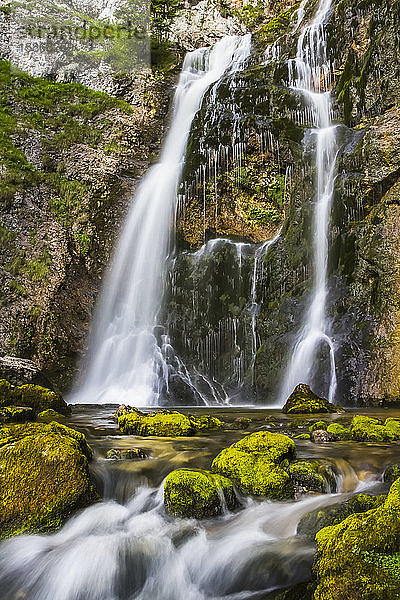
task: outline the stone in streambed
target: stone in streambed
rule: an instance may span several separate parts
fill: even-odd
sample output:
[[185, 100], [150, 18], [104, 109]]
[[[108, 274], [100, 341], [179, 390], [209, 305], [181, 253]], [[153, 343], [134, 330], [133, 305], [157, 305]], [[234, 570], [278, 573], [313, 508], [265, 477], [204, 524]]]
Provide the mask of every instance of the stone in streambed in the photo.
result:
[[293, 483], [306, 491], [310, 491], [320, 493], [332, 493], [336, 491], [336, 479], [335, 474], [331, 466], [322, 464], [317, 461], [294, 461], [289, 466], [289, 474]]
[[386, 495], [374, 496], [365, 494], [361, 494], [344, 502], [340, 502], [327, 506], [316, 509], [305, 514], [300, 520], [297, 529], [297, 534], [313, 539], [318, 532], [325, 527], [339, 523], [352, 514], [357, 513], [364, 513], [381, 505], [386, 499]]
[[385, 470], [383, 475], [383, 479], [385, 483], [392, 484], [399, 478], [400, 478], [400, 464], [390, 464]]
[[335, 439], [334, 435], [324, 430], [316, 430], [311, 433], [311, 441], [314, 443], [319, 444], [328, 443], [334, 441], [335, 441]]
[[51, 530], [60, 526], [75, 510], [86, 506], [97, 499], [97, 495], [92, 485], [87, 462], [91, 459], [91, 451], [83, 434], [57, 423], [53, 422], [49, 424], [34, 423], [2, 426], [0, 432], [0, 537], [5, 538], [19, 533]]
[[0, 408], [0, 424], [15, 423], [24, 423], [30, 421], [34, 421], [35, 417], [32, 408], [28, 407], [12, 406], [9, 406]]
[[320, 430], [327, 430], [328, 424], [326, 421], [316, 421], [316, 422], [311, 425], [310, 425], [309, 429], [310, 435], [313, 431]]
[[5, 380], [0, 380], [0, 407], [11, 406], [31, 407], [35, 415], [45, 410], [52, 409], [62, 414], [67, 414], [71, 412], [70, 408], [59, 394], [49, 389], [36, 385], [30, 384], [19, 386], [14, 386]]
[[392, 418], [389, 418], [384, 422], [378, 419], [372, 418], [362, 415], [356, 415], [351, 422], [350, 428], [352, 439], [357, 441], [374, 442], [387, 442], [400, 440], [400, 420]]
[[302, 414], [325, 413], [335, 413], [339, 408], [337, 407], [325, 399], [319, 397], [312, 391], [308, 385], [304, 384], [299, 384], [289, 397], [286, 403], [282, 409], [282, 412], [288, 414]]
[[321, 529], [316, 535], [317, 549], [314, 571], [318, 580], [314, 600], [341, 600], [349, 598], [356, 600], [399, 600], [400, 566], [400, 478], [392, 484], [386, 500], [376, 508], [363, 513], [352, 514], [338, 524]]
[[167, 477], [164, 486], [164, 504], [167, 512], [174, 517], [194, 518], [201, 519], [214, 517], [222, 514], [225, 507], [232, 511], [238, 504], [232, 482], [223, 476], [206, 471], [198, 470], [187, 470], [182, 469], [171, 472]]
[[288, 474], [284, 469], [295, 457], [296, 453], [294, 441], [286, 435], [265, 431], [261, 431], [246, 436], [241, 440], [220, 452], [212, 463], [212, 470], [231, 479], [244, 493], [257, 496], [262, 496], [274, 499], [294, 498], [294, 487]]
[[122, 450], [113, 448], [108, 450], [106, 455], [106, 459], [115, 460], [142, 460], [146, 459], [150, 457], [150, 453], [148, 450], [141, 448], [132, 448], [128, 450]]
[[226, 425], [217, 418], [210, 415], [203, 415], [199, 416], [189, 415], [184, 415], [176, 411], [172, 411], [166, 410], [155, 413], [150, 413], [146, 414], [135, 409], [131, 409], [118, 417], [118, 422], [121, 433], [128, 434], [146, 436], [175, 437], [196, 435], [196, 433], [219, 429]]
[[37, 421], [45, 423], [49, 423], [53, 421], [64, 421], [65, 419], [64, 415], [63, 415], [52, 409], [47, 409], [47, 410], [40, 412], [37, 416]]
[[347, 440], [351, 439], [351, 432], [350, 428], [345, 427], [339, 423], [331, 423], [327, 428], [327, 432], [332, 435], [333, 435], [335, 440]]

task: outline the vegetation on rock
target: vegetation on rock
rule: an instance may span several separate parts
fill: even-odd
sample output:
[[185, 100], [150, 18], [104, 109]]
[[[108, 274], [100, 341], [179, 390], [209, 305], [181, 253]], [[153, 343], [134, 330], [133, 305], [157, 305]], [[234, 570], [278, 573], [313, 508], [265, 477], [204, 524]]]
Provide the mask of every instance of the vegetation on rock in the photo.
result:
[[30, 384], [19, 386], [13, 386], [5, 380], [0, 380], [0, 406], [3, 407], [11, 405], [25, 407], [30, 407], [36, 415], [45, 410], [50, 409], [66, 415], [70, 412], [70, 408], [65, 402], [60, 395], [53, 391], [38, 385]]
[[262, 431], [245, 436], [242, 440], [221, 451], [212, 463], [212, 470], [230, 478], [244, 493], [259, 496], [263, 496], [274, 499], [292, 498], [294, 494], [294, 488], [289, 476], [283, 467], [287, 466], [295, 457], [296, 452], [294, 442], [288, 436]]
[[204, 430], [219, 429], [225, 425], [218, 418], [208, 415], [195, 416], [191, 415], [186, 416], [179, 412], [166, 410], [155, 413], [145, 413], [141, 412], [136, 409], [126, 409], [128, 411], [118, 416], [118, 422], [121, 432], [125, 434], [148, 436], [174, 437], [179, 436], [191, 436]]
[[326, 400], [317, 396], [310, 388], [307, 384], [299, 384], [289, 397], [282, 410], [283, 413], [290, 414], [301, 414], [324, 413], [332, 413], [337, 411], [337, 407]]
[[350, 426], [350, 431], [353, 439], [357, 441], [374, 442], [386, 442], [398, 440], [400, 439], [400, 420], [391, 418], [386, 419], [384, 423], [381, 420], [361, 415], [357, 415], [353, 419]]
[[323, 493], [336, 492], [336, 478], [333, 469], [328, 465], [324, 465], [317, 461], [302, 461], [304, 460], [292, 462], [289, 466], [289, 474], [293, 483], [308, 491]]
[[51, 530], [59, 527], [74, 510], [84, 507], [96, 500], [97, 496], [90, 479], [88, 463], [91, 457], [91, 451], [82, 434], [67, 427], [53, 422], [47, 425], [34, 423], [23, 425], [7, 425], [0, 428], [0, 477], [2, 483], [0, 487], [0, 537], [7, 537], [18, 533]]
[[167, 476], [164, 486], [164, 502], [167, 512], [174, 516], [200, 519], [213, 517], [221, 514], [225, 509], [232, 510], [238, 505], [232, 482], [223, 476], [206, 471], [182, 470], [175, 470]]
[[318, 585], [314, 596], [315, 600], [342, 600], [347, 597], [356, 600], [395, 600], [399, 598], [400, 568], [399, 552], [400, 542], [400, 478], [392, 486], [385, 502], [376, 508], [363, 513], [352, 514], [339, 524], [323, 528], [316, 535], [318, 547], [315, 565]]

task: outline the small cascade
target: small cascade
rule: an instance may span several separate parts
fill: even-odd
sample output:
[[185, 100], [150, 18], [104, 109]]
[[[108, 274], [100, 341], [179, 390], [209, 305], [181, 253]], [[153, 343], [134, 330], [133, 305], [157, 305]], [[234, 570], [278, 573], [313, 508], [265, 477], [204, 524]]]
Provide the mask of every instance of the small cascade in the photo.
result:
[[316, 184], [314, 218], [312, 234], [313, 249], [314, 279], [307, 312], [304, 319], [304, 324], [298, 335], [289, 366], [283, 380], [279, 402], [283, 404], [296, 385], [301, 382], [312, 384], [313, 372], [318, 351], [324, 348], [328, 349], [330, 360], [330, 372], [329, 401], [334, 399], [336, 388], [335, 353], [334, 344], [329, 334], [330, 325], [326, 314], [327, 290], [328, 241], [330, 214], [334, 190], [337, 145], [335, 133], [335, 127], [332, 123], [332, 111], [330, 90], [331, 80], [331, 68], [327, 55], [324, 27], [325, 21], [331, 9], [331, 0], [321, 0], [316, 14], [311, 24], [305, 27], [299, 37], [296, 59], [289, 61], [289, 86], [303, 97], [305, 104], [305, 121], [310, 120], [314, 127], [312, 133], [315, 138], [316, 148], [315, 152]]
[[129, 401], [141, 406], [162, 404], [169, 390], [169, 367], [154, 331], [162, 304], [164, 275], [167, 257], [171, 250], [173, 233], [172, 229], [177, 202], [177, 190], [184, 165], [187, 143], [193, 119], [200, 108], [206, 92], [222, 78], [225, 73], [240, 69], [250, 53], [251, 41], [249, 35], [242, 37], [225, 37], [211, 49], [203, 48], [190, 53], [186, 56], [174, 100], [174, 113], [170, 129], [159, 162], [151, 168], [139, 187], [117, 248], [111, 271], [105, 282], [94, 325], [89, 354], [89, 364], [85, 382], [77, 390], [72, 400], [76, 402], [103, 403]]

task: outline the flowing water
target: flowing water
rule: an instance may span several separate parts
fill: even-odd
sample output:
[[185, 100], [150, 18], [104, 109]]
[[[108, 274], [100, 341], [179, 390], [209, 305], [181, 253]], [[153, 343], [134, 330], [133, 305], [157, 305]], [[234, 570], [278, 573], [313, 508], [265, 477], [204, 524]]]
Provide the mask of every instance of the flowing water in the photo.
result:
[[329, 322], [326, 316], [328, 245], [330, 214], [334, 190], [337, 145], [332, 117], [331, 95], [329, 90], [331, 70], [327, 56], [324, 25], [331, 9], [331, 0], [321, 0], [315, 17], [310, 25], [304, 28], [299, 37], [296, 58], [289, 62], [289, 86], [303, 96], [306, 106], [305, 110], [311, 115], [314, 131], [316, 148], [315, 155], [316, 177], [316, 187], [313, 232], [314, 281], [310, 299], [310, 303], [303, 326], [299, 334], [283, 383], [280, 396], [281, 406], [298, 383], [302, 382], [311, 384], [316, 354], [321, 347], [327, 347], [329, 352], [331, 375], [328, 395], [331, 402], [334, 398], [336, 389], [336, 379], [334, 345], [329, 335]]
[[[180, 467], [209, 468], [213, 457], [224, 447], [242, 437], [246, 432], [229, 430], [191, 438], [143, 438], [119, 435], [112, 418], [113, 406], [74, 406], [74, 412], [68, 423], [84, 432], [97, 457], [91, 469], [104, 500], [70, 519], [60, 531], [50, 535], [21, 536], [0, 544], [0, 598], [4, 600], [232, 600], [270, 599], [271, 591], [308, 579], [314, 552], [314, 543], [295, 534], [301, 516], [310, 511], [345, 499], [362, 489], [376, 494], [386, 489], [379, 479], [386, 463], [400, 459], [400, 448], [387, 445], [337, 443], [318, 446], [306, 441], [297, 442], [298, 457], [319, 457], [335, 465], [338, 471], [339, 494], [314, 495], [290, 502], [254, 501], [246, 498], [241, 510], [210, 520], [200, 521], [167, 517], [163, 507], [162, 481], [169, 472]], [[218, 408], [213, 410], [214, 415], [229, 422], [244, 415], [252, 419], [250, 430], [268, 429], [276, 431], [290, 431], [291, 418], [275, 410]], [[134, 446], [145, 447], [152, 455], [144, 461], [117, 461], [104, 459], [109, 448], [127, 449]], [[195, 412], [204, 414], [204, 409], [197, 408]]]
[[121, 402], [126, 398], [140, 406], [162, 404], [164, 395], [168, 392], [169, 370], [167, 360], [154, 332], [163, 297], [163, 279], [167, 258], [173, 246], [173, 223], [176, 210], [177, 190], [184, 164], [187, 142], [192, 121], [201, 106], [205, 93], [227, 72], [240, 68], [250, 53], [250, 35], [242, 37], [225, 37], [211, 49], [203, 48], [190, 53], [186, 56], [174, 100], [174, 111], [171, 126], [159, 162], [153, 166], [140, 184], [117, 249], [114, 263], [104, 285], [102, 296], [97, 312], [88, 359], [88, 371], [85, 381], [75, 394], [74, 401], [103, 403], [115, 401]]

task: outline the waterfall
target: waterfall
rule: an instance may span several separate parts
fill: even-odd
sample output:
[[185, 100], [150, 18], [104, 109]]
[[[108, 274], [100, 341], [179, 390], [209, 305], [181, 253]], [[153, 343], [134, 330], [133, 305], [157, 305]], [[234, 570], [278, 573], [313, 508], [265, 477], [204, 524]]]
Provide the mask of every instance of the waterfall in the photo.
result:
[[90, 343], [88, 372], [85, 380], [72, 399], [76, 402], [102, 403], [129, 401], [141, 406], [160, 404], [168, 387], [168, 364], [154, 332], [163, 297], [163, 278], [166, 262], [172, 246], [173, 227], [177, 201], [177, 191], [185, 159], [187, 143], [193, 119], [201, 106], [205, 93], [227, 73], [239, 69], [250, 54], [251, 37], [247, 35], [242, 37], [230, 36], [224, 38], [211, 49], [203, 48], [187, 54], [175, 94], [172, 123], [159, 161], [149, 171], [139, 186], [117, 248], [113, 265], [104, 285], [96, 316]]
[[331, 0], [321, 0], [316, 14], [311, 24], [305, 27], [299, 37], [296, 58], [289, 62], [289, 86], [302, 95], [312, 119], [316, 141], [315, 163], [316, 171], [316, 186], [313, 234], [314, 281], [310, 299], [310, 305], [305, 317], [303, 327], [299, 333], [289, 365], [283, 381], [280, 396], [280, 401], [282, 405], [299, 382], [310, 383], [317, 350], [322, 343], [329, 348], [330, 358], [330, 372], [329, 401], [334, 399], [336, 388], [336, 380], [334, 346], [329, 334], [329, 323], [326, 316], [328, 245], [330, 214], [334, 191], [335, 169], [337, 150], [335, 127], [332, 123], [331, 95], [329, 90], [331, 68], [327, 57], [324, 24], [331, 9]]

